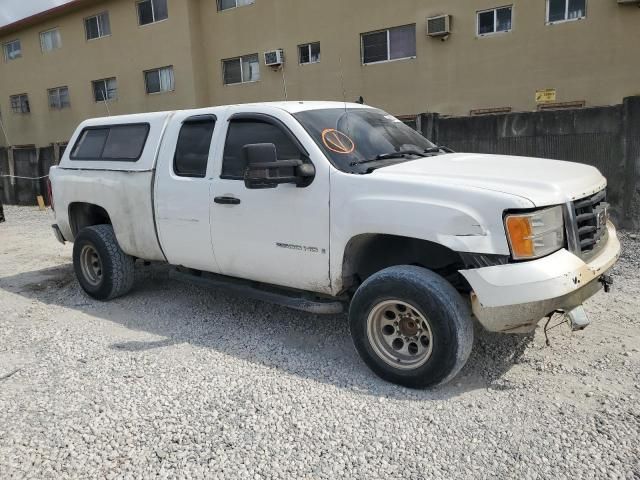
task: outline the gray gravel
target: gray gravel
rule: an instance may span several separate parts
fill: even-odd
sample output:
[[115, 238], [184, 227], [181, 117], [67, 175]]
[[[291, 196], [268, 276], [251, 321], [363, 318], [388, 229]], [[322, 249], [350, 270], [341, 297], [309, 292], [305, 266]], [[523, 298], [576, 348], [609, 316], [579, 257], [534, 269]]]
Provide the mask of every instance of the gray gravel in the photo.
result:
[[103, 304], [85, 297], [75, 281], [70, 263], [71, 246], [58, 245], [50, 232], [51, 214], [32, 208], [6, 207], [7, 224], [0, 224], [0, 479], [11, 478], [404, 478], [408, 479], [457, 478], [640, 478], [640, 239], [623, 232], [624, 254], [614, 273], [616, 284], [611, 295], [600, 294], [586, 305], [594, 324], [575, 335], [564, 325], [550, 331], [552, 346], [546, 348], [541, 328], [532, 336], [504, 336], [479, 333], [469, 364], [451, 384], [432, 391], [414, 391], [381, 382], [361, 363], [351, 344], [345, 318], [307, 315], [214, 291], [186, 286], [168, 279], [165, 265], [138, 266], [136, 290], [127, 297]]

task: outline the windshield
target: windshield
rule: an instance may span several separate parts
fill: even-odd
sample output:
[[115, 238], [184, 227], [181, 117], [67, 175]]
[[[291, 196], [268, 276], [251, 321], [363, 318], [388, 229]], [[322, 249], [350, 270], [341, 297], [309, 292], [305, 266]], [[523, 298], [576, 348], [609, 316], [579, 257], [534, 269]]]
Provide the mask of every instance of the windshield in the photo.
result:
[[[396, 118], [379, 109], [354, 108], [348, 109], [335, 108], [331, 109], [312, 110], [300, 112], [294, 115], [321, 148], [336, 168], [349, 173], [368, 173], [373, 169], [393, 164], [417, 159], [437, 152], [435, 145]], [[410, 152], [404, 156], [401, 152]]]

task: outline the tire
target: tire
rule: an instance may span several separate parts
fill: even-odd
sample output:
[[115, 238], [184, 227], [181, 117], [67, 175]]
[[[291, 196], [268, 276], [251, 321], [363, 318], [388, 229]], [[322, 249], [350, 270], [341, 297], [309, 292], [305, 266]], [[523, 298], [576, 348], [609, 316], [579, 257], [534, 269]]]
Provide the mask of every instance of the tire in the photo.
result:
[[349, 312], [350, 331], [356, 348], [362, 359], [378, 376], [387, 381], [411, 388], [424, 388], [446, 383], [455, 377], [468, 360], [473, 344], [473, 324], [469, 307], [453, 286], [440, 276], [424, 268], [413, 266], [396, 266], [381, 271], [371, 276], [357, 290], [352, 300]]
[[131, 290], [134, 280], [134, 258], [124, 253], [118, 243], [111, 225], [98, 225], [83, 228], [75, 239], [73, 250], [73, 262], [76, 276], [82, 288], [89, 296], [102, 301], [109, 300], [124, 295]]

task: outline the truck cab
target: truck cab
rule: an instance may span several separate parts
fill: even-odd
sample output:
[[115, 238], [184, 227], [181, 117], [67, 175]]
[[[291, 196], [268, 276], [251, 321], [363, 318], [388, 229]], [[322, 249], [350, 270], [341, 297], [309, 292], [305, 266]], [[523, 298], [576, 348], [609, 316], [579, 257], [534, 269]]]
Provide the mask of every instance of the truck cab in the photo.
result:
[[609, 283], [607, 272], [619, 257], [620, 245], [608, 216], [605, 178], [592, 166], [543, 159], [458, 153], [434, 144], [384, 111], [363, 105], [334, 102], [284, 102], [237, 105], [86, 120], [77, 128], [59, 166], [50, 172], [57, 221], [53, 228], [59, 240], [74, 242], [74, 266], [81, 286], [90, 295], [103, 301], [124, 294], [133, 286], [134, 259], [167, 262], [198, 278], [260, 287], [268, 300], [289, 298], [293, 307], [318, 313], [348, 310], [352, 339], [364, 361], [382, 378], [411, 387], [426, 387], [452, 379], [467, 361], [473, 340], [473, 320], [492, 331], [511, 333], [531, 331], [544, 318], [559, 312], [568, 314], [576, 329], [587, 324], [581, 304]]

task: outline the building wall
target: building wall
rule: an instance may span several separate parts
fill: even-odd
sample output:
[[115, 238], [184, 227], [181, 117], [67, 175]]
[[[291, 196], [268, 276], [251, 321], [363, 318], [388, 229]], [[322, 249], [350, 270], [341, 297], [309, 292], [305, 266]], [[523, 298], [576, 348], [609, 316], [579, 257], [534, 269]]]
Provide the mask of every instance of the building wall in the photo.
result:
[[[476, 11], [502, 5], [494, 0], [348, 0], [283, 0], [273, 1], [257, 0], [254, 5], [223, 12], [216, 12], [215, 2], [203, 2], [202, 21], [213, 28], [203, 29], [208, 50], [208, 77], [213, 86], [213, 100], [218, 103], [284, 98], [282, 74], [261, 67], [262, 80], [254, 84], [223, 86], [220, 58], [263, 51], [270, 48], [284, 48], [288, 61], [285, 71], [289, 99], [342, 99], [353, 100], [363, 95], [366, 103], [379, 106], [397, 115], [434, 111], [456, 115], [468, 114], [471, 109], [509, 106], [516, 110], [535, 110], [535, 93], [537, 89], [556, 88], [559, 102], [584, 100], [588, 106], [620, 103], [623, 97], [640, 93], [640, 62], [631, 61], [629, 53], [640, 40], [640, 9], [635, 6], [620, 6], [613, 0], [588, 0], [587, 19], [546, 26], [546, 2], [542, 0], [514, 0], [514, 24], [512, 32], [485, 37], [476, 37]], [[417, 58], [372, 65], [361, 65], [360, 33], [412, 23], [417, 25]], [[426, 18], [445, 13], [453, 15], [452, 34], [445, 42], [426, 36]], [[322, 53], [321, 64], [298, 66], [296, 45], [320, 40]]]
[[[366, 103], [381, 107], [399, 116], [435, 112], [451, 115], [467, 115], [471, 109], [510, 107], [515, 111], [535, 110], [535, 90], [556, 88], [559, 102], [585, 101], [587, 106], [619, 104], [623, 97], [640, 94], [640, 64], [633, 53], [640, 42], [640, 7], [618, 5], [615, 0], [587, 0], [587, 19], [546, 26], [544, 0], [513, 0], [513, 31], [481, 38], [476, 36], [476, 11], [504, 4], [491, 0], [256, 0], [256, 4], [218, 13], [215, 0], [169, 0], [169, 19], [155, 24], [138, 27], [135, 0], [107, 0], [0, 37], [1, 43], [20, 37], [24, 57], [0, 65], [0, 111], [12, 145], [36, 144], [40, 146], [66, 141], [81, 119], [108, 114], [104, 104], [93, 102], [91, 80], [117, 76], [119, 100], [109, 103], [111, 114], [115, 114], [254, 101], [283, 100], [287, 91], [288, 100], [305, 99], [355, 100], [362, 95]], [[417, 58], [372, 65], [361, 65], [360, 33], [413, 23], [417, 24]], [[251, 84], [222, 85], [222, 59], [259, 52], [261, 80]], [[176, 92], [148, 95], [144, 91], [143, 70], [173, 64], [176, 81]], [[110, 13], [112, 36], [86, 42], [83, 18], [106, 10]], [[445, 13], [453, 16], [451, 37], [445, 41], [426, 37], [426, 17]], [[46, 89], [65, 85], [70, 88], [71, 108], [63, 111], [49, 111]], [[297, 44], [321, 41], [321, 63], [298, 66]], [[39, 32], [57, 26], [61, 28], [62, 48], [46, 54], [40, 52]], [[287, 59], [284, 71], [274, 71], [264, 66], [263, 51], [283, 47]], [[32, 110], [30, 115], [12, 114], [8, 96], [28, 92]], [[0, 133], [0, 144], [7, 143]]]
[[[189, 24], [196, 23], [191, 3], [183, 0], [172, 0], [169, 5], [169, 18], [165, 21], [143, 26], [138, 25], [135, 1], [127, 0], [111, 0], [50, 20], [0, 39], [2, 43], [19, 37], [22, 45], [22, 58], [0, 64], [0, 110], [12, 146], [34, 144], [41, 146], [68, 140], [78, 123], [87, 118], [108, 115], [104, 102], [95, 103], [91, 81], [109, 77], [117, 77], [118, 100], [108, 102], [111, 115], [135, 112], [196, 107], [205, 100], [197, 97], [192, 55], [192, 40]], [[176, 89], [172, 92], [150, 95], [145, 94], [143, 71], [173, 64]], [[83, 18], [105, 11], [109, 11], [112, 36], [86, 41]], [[71, 109], [49, 110], [47, 88], [69, 86]], [[45, 53], [41, 53], [39, 33], [55, 27], [60, 27], [62, 48]], [[9, 96], [28, 92], [31, 114], [15, 114], [11, 111]]]

